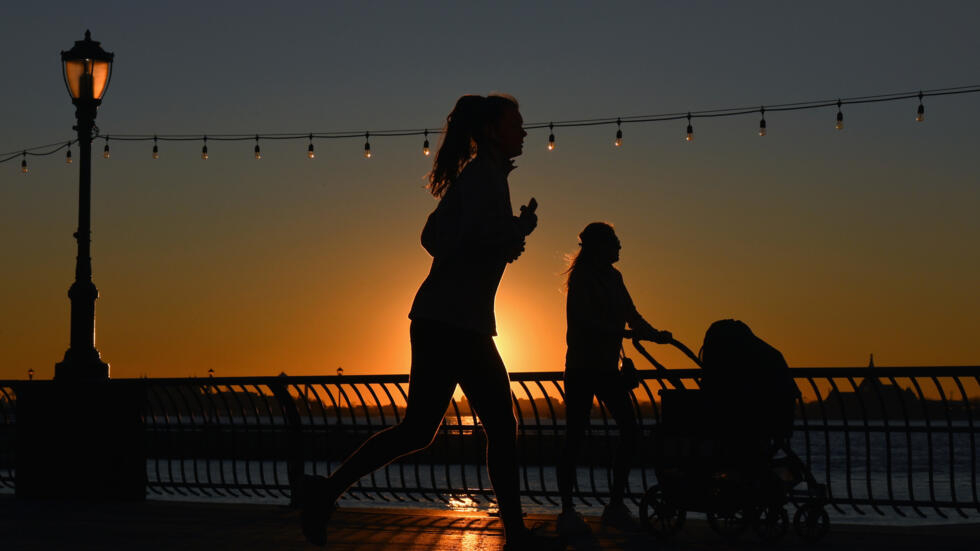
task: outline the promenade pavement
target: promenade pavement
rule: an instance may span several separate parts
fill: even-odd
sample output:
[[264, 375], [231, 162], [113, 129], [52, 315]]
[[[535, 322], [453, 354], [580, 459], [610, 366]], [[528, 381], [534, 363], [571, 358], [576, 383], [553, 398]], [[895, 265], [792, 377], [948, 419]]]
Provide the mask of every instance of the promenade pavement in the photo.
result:
[[[298, 511], [281, 506], [148, 501], [136, 503], [101, 503], [77, 501], [26, 501], [0, 496], [0, 549], [7, 550], [257, 550], [318, 550], [305, 542], [300, 533]], [[342, 508], [333, 516], [328, 537], [328, 549], [338, 551], [439, 551], [443, 550], [496, 551], [504, 546], [500, 521], [483, 513], [468, 513], [418, 509], [366, 509]], [[836, 524], [826, 538], [814, 544], [803, 542], [790, 532], [780, 543], [768, 549], [799, 549], [805, 551], [897, 551], [926, 549], [975, 551], [980, 548], [980, 524], [959, 524], [911, 527], [860, 526]], [[762, 547], [747, 535], [742, 543], [731, 546], [710, 530], [704, 522], [690, 521], [672, 545], [659, 545], [645, 534], [628, 534], [600, 527], [597, 519], [590, 519], [595, 533], [593, 538], [571, 542], [568, 550], [660, 550], [754, 549]], [[528, 523], [554, 533], [554, 516], [528, 515]]]

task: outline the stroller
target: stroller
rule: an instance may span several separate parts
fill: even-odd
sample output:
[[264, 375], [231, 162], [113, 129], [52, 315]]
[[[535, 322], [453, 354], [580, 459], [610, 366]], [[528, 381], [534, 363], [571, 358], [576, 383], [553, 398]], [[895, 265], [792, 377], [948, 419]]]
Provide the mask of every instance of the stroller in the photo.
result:
[[[800, 394], [780, 352], [754, 335], [745, 323], [735, 320], [720, 320], [707, 330], [700, 358], [678, 341], [671, 342], [702, 368], [699, 389], [686, 389], [676, 378], [664, 377], [674, 388], [660, 390], [662, 416], [654, 434], [654, 468], [658, 483], [647, 490], [640, 504], [640, 522], [657, 538], [670, 538], [682, 528], [688, 511], [704, 512], [712, 529], [730, 541], [737, 540], [750, 526], [763, 543], [777, 542], [788, 531], [789, 519], [786, 507], [791, 501], [797, 506], [792, 523], [799, 537], [815, 542], [829, 531], [829, 518], [825, 508], [826, 488], [815, 480], [807, 467], [788, 445], [796, 401]], [[634, 339], [636, 350], [661, 371], [665, 369]]]

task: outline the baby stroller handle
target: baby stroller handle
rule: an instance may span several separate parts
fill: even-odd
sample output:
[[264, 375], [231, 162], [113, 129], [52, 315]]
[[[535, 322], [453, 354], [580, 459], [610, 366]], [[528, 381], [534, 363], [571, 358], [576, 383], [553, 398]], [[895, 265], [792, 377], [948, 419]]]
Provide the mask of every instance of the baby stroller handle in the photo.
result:
[[669, 343], [680, 350], [694, 362], [699, 368], [703, 367], [700, 360], [697, 355], [692, 352], [688, 347], [679, 341], [672, 339]]
[[[670, 371], [658, 361], [644, 348], [639, 339], [633, 338], [632, 343], [635, 349], [654, 366], [657, 371], [666, 372]], [[699, 359], [686, 345], [672, 338], [668, 344], [670, 344], [677, 348], [691, 359], [698, 367], [702, 367]], [[678, 377], [665, 376], [664, 378], [672, 384], [674, 388], [681, 389], [685, 388]]]

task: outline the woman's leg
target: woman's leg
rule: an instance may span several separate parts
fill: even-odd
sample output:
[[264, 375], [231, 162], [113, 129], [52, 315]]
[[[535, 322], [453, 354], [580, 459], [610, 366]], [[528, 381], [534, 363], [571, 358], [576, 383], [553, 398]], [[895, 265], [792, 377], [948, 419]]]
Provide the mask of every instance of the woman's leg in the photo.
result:
[[412, 363], [405, 417], [399, 424], [374, 434], [359, 447], [328, 479], [330, 504], [362, 477], [398, 458], [428, 446], [432, 441], [442, 421], [457, 383], [455, 368], [446, 361], [455, 355], [447, 346], [454, 346], [441, 329], [425, 322], [413, 322], [411, 327]]
[[617, 504], [623, 502], [629, 472], [636, 450], [637, 423], [630, 394], [621, 388], [616, 380], [600, 390], [598, 396], [615, 420], [620, 433], [620, 438], [615, 453], [613, 469], [613, 485], [611, 489], [610, 504]]
[[574, 509], [572, 494], [576, 479], [576, 465], [588, 423], [593, 400], [593, 387], [587, 382], [582, 380], [566, 370], [564, 378], [565, 383], [564, 394], [564, 399], [566, 411], [566, 433], [561, 455], [558, 460], [557, 469], [557, 478], [563, 511], [570, 511]]
[[516, 444], [517, 428], [513, 407], [509, 376], [491, 337], [473, 334], [467, 341], [470, 352], [463, 354], [457, 368], [460, 372], [460, 385], [474, 411], [479, 417], [487, 438], [487, 468], [499, 507], [506, 534], [523, 533], [525, 529], [521, 504]]

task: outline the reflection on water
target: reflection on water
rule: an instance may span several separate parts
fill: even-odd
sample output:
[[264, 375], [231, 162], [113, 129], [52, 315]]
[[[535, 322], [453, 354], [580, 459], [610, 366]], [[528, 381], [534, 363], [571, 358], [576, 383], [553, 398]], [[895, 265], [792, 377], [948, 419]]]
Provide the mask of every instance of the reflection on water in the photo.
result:
[[481, 506], [481, 503], [468, 496], [450, 496], [447, 506], [451, 510], [462, 512], [475, 512], [483, 510], [486, 506]]
[[472, 435], [477, 426], [475, 417], [471, 415], [462, 415], [458, 416], [454, 415], [447, 415], [444, 419], [444, 425], [443, 430], [451, 434]]

